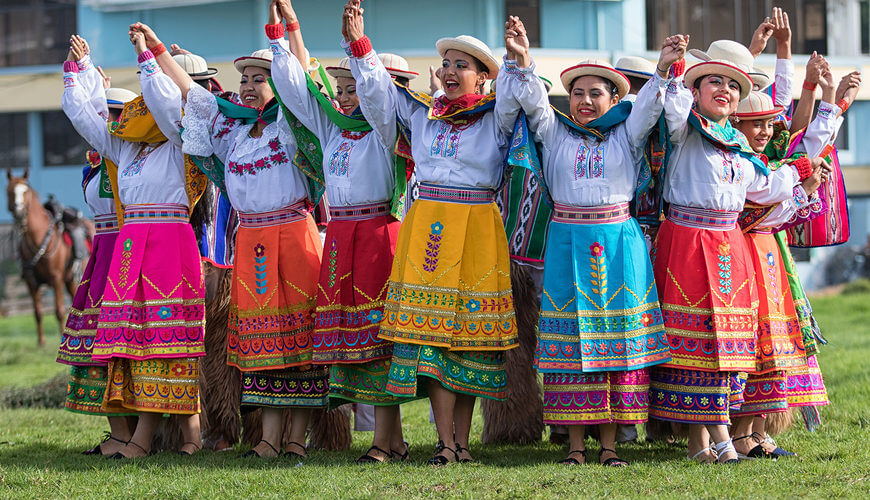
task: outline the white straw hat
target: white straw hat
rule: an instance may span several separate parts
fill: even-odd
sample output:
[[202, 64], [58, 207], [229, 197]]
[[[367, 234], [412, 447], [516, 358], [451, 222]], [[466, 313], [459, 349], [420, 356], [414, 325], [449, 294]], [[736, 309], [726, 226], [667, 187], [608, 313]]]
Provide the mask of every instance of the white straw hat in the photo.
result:
[[765, 72], [758, 68], [753, 66], [748, 73], [752, 81], [753, 85], [759, 85], [759, 90], [763, 90], [768, 87], [772, 84], [772, 80], [770, 78]]
[[218, 73], [218, 69], [208, 67], [205, 59], [195, 54], [189, 53], [173, 55], [172, 57], [190, 77], [195, 80], [205, 80], [209, 79], [214, 75]]
[[137, 97], [137, 94], [127, 89], [115, 87], [110, 88], [105, 90], [106, 99], [109, 108], [116, 109], [123, 109], [125, 103], [131, 101]]
[[400, 56], [390, 53], [380, 53], [379, 56], [388, 73], [395, 77], [402, 77], [411, 80], [419, 76], [419, 73], [415, 72], [409, 70], [409, 66], [407, 60]]
[[490, 79], [495, 79], [499, 71], [500, 64], [486, 44], [477, 38], [467, 35], [460, 35], [460, 36], [448, 38], [441, 38], [436, 43], [436, 49], [443, 58], [448, 50], [457, 50], [468, 54], [479, 60], [487, 69], [488, 75]]
[[690, 54], [703, 62], [694, 65], [687, 70], [684, 76], [685, 87], [692, 88], [698, 77], [714, 74], [723, 75], [738, 82], [741, 88], [740, 99], [745, 99], [752, 90], [752, 81], [748, 74], [753, 65], [754, 59], [748, 49], [740, 43], [729, 40], [720, 40], [712, 42], [706, 53], [697, 49], [688, 50]]
[[784, 106], [774, 105], [773, 101], [769, 95], [761, 91], [752, 91], [747, 98], [740, 101], [737, 110], [733, 116], [740, 120], [755, 120], [772, 118], [777, 116], [783, 111]]
[[262, 49], [254, 52], [249, 56], [240, 57], [234, 60], [234, 66], [240, 73], [244, 73], [245, 67], [252, 66], [260, 67], [271, 71], [272, 53], [271, 49]]
[[345, 78], [353, 78], [353, 76], [350, 67], [350, 61], [348, 57], [343, 57], [340, 61], [338, 66], [330, 66], [325, 68], [327, 73], [334, 78], [344, 77]]
[[631, 56], [624, 56], [615, 63], [614, 68], [625, 75], [630, 77], [634, 77], [644, 79], [651, 79], [656, 70], [655, 64], [641, 57]]
[[611, 82], [616, 85], [619, 99], [622, 99], [629, 92], [630, 85], [627, 77], [612, 66], [606, 62], [594, 59], [590, 59], [582, 61], [578, 64], [568, 68], [561, 73], [560, 78], [566, 91], [570, 94], [573, 82], [578, 78], [584, 76], [597, 76]]

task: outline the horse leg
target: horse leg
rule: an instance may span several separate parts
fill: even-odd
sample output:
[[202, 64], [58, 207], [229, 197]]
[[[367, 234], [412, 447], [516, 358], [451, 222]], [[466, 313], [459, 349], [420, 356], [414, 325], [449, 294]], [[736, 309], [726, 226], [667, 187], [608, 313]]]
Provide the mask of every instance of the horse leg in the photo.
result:
[[29, 280], [26, 280], [28, 289], [31, 296], [37, 329], [38, 339], [38, 346], [43, 347], [45, 343], [42, 322], [42, 315], [41, 294], [39, 289], [39, 285], [30, 283]]
[[54, 287], [55, 303], [55, 313], [58, 323], [59, 331], [62, 333], [64, 326], [64, 285], [62, 277], [60, 277], [55, 279]]

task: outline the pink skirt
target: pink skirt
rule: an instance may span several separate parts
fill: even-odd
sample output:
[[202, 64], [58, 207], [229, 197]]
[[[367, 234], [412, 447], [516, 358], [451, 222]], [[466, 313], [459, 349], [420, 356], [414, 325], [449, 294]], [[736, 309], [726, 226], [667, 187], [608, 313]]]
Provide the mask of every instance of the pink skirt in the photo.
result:
[[193, 232], [187, 220], [187, 208], [182, 205], [128, 205], [125, 212], [125, 222], [117, 238], [103, 298], [92, 356], [93, 361], [106, 361], [112, 358], [125, 358], [136, 360], [159, 358], [188, 358], [204, 356], [204, 288], [199, 256]]

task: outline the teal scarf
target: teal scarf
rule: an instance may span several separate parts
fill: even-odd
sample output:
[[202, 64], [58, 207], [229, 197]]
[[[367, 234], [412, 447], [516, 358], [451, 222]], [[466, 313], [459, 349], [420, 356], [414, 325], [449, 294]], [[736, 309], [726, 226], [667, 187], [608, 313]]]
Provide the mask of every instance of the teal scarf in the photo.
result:
[[737, 154], [752, 162], [756, 169], [764, 175], [769, 175], [770, 170], [761, 158], [752, 150], [743, 134], [737, 130], [728, 122], [723, 126], [713, 122], [693, 110], [688, 116], [688, 123], [701, 133], [703, 137], [714, 144]]

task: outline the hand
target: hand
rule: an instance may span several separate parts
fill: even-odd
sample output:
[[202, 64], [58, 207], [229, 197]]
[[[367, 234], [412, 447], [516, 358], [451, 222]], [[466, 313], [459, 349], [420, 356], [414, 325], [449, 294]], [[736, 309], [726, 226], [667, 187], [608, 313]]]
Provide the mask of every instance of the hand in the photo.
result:
[[152, 29], [148, 25], [138, 22], [130, 26], [130, 31], [137, 31], [143, 34], [144, 40], [148, 49], [152, 49], [157, 46], [161, 44], [161, 42]]
[[838, 103], [841, 99], [844, 99], [851, 105], [860, 89], [862, 80], [860, 71], [853, 71], [842, 78], [839, 83], [836, 93], [835, 99]]
[[344, 22], [346, 23], [347, 41], [354, 42], [364, 37], [364, 23], [362, 15], [364, 11], [360, 6], [360, 0], [349, 0], [344, 9]]
[[76, 61], [80, 61], [89, 53], [89, 49], [85, 40], [81, 37], [77, 35], [73, 35], [70, 40], [70, 49]]
[[833, 74], [831, 70], [830, 65], [826, 62], [821, 71], [821, 76], [818, 83], [824, 93], [825, 89], [830, 90], [834, 89], [835, 84]]
[[429, 66], [430, 80], [430, 95], [434, 95], [437, 90], [443, 90], [442, 82], [440, 77], [440, 73], [441, 69], [439, 68], [436, 70], [433, 66]]
[[773, 26], [772, 36], [777, 42], [777, 44], [790, 44], [792, 34], [789, 22], [788, 14], [783, 9], [778, 7], [773, 7], [773, 17], [772, 22]]
[[659, 59], [657, 65], [657, 71], [662, 78], [667, 78], [670, 67], [675, 63], [683, 59], [687, 50], [689, 39], [689, 35], [676, 34], [669, 37], [664, 40], [662, 46]]
[[801, 185], [808, 196], [812, 195], [820, 186], [822, 182], [828, 179], [832, 171], [830, 164], [821, 157], [811, 159], [811, 163], [813, 167], [813, 171], [812, 175], [801, 182]]
[[814, 51], [807, 62], [805, 79], [808, 83], [819, 84], [823, 72], [824, 58]]
[[269, 7], [268, 24], [273, 25], [281, 23], [281, 15], [279, 11], [279, 8], [277, 4], [277, 0], [271, 0]]
[[130, 40], [134, 47], [137, 55], [140, 55], [147, 50], [149, 50], [145, 41], [145, 35], [141, 32], [132, 30], [128, 32]]
[[292, 23], [298, 21], [298, 19], [293, 8], [290, 0], [275, 0], [279, 14], [284, 19], [286, 23]]
[[505, 24], [505, 35], [504, 33], [505, 46], [509, 55], [513, 60], [522, 54], [528, 54], [530, 44], [525, 27], [521, 20], [516, 16], [510, 16], [508, 20]]
[[769, 39], [773, 34], [774, 30], [776, 27], [770, 17], [766, 17], [764, 21], [760, 24], [753, 34], [749, 49], [753, 56], [756, 57], [763, 52]]
[[171, 56], [187, 54], [191, 54], [191, 52], [187, 50], [182, 48], [177, 44], [172, 43], [170, 47], [170, 54]]
[[101, 77], [102, 82], [104, 90], [105, 89], [107, 89], [111, 87], [111, 77], [106, 75], [102, 68], [98, 65], [96, 68]]

